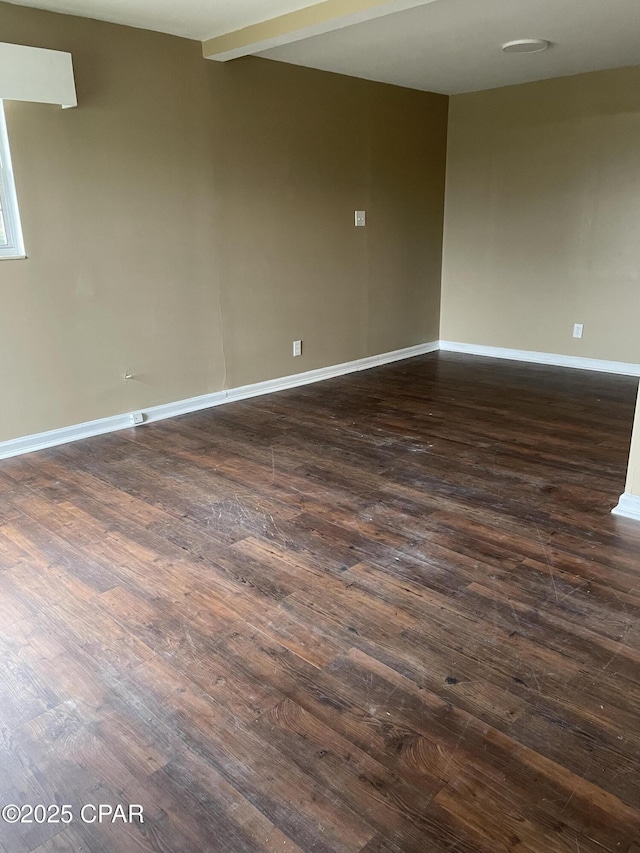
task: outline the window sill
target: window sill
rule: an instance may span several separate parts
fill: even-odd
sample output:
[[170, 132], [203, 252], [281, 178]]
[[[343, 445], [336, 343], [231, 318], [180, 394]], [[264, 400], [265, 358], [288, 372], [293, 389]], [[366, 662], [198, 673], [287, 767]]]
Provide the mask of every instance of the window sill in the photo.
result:
[[0, 255], [0, 261], [9, 260], [14, 260], [27, 259], [27, 258], [26, 254], [18, 254], [14, 255]]

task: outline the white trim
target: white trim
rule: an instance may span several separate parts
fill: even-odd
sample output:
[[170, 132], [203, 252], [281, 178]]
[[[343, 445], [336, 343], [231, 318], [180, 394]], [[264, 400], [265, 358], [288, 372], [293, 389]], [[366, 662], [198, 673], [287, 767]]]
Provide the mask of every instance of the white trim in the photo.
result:
[[25, 258], [25, 252], [22, 229], [17, 196], [5, 116], [4, 101], [0, 98], [0, 200], [4, 224], [6, 243], [0, 247], [0, 260]]
[[612, 510], [612, 514], [640, 521], [640, 496], [639, 496], [638, 496], [627, 493], [621, 495], [618, 505]]
[[[617, 362], [460, 343], [442, 340], [423, 344], [326, 367], [152, 407], [143, 411], [145, 422], [153, 422], [213, 407], [236, 400], [240, 400], [301, 386], [440, 350], [489, 357], [635, 376], [640, 376], [640, 364]], [[0, 443], [0, 460], [131, 427], [131, 411], [122, 414], [15, 439]], [[640, 498], [624, 494], [614, 513], [640, 519]]]
[[640, 364], [620, 362], [541, 352], [517, 350], [440, 340], [439, 345], [441, 350], [495, 358], [520, 361], [571, 368], [635, 376], [640, 376]]
[[[236, 400], [240, 400], [300, 386], [436, 351], [440, 347], [436, 341], [288, 376], [156, 406], [143, 410], [144, 422], [153, 422], [213, 407]], [[131, 427], [131, 412], [6, 441], [0, 443], [0, 460]]]

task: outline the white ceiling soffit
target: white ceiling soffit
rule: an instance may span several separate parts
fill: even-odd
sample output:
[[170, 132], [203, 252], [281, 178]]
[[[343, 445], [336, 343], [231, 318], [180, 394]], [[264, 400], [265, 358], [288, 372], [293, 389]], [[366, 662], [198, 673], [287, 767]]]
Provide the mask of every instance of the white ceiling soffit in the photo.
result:
[[6, 43], [0, 43], [0, 99], [56, 104], [68, 109], [77, 106], [77, 101], [71, 53]]
[[[640, 0], [438, 0], [417, 7], [260, 52], [266, 58], [412, 88], [451, 94], [480, 90], [628, 65], [640, 65]], [[502, 43], [519, 38], [544, 38], [552, 43], [549, 50], [536, 54], [506, 54], [501, 51]]]

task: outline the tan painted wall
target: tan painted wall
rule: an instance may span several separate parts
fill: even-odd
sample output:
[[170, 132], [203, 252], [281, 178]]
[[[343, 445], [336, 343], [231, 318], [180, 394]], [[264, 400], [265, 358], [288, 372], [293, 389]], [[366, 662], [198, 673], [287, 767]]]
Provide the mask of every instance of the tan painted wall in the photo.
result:
[[[216, 187], [221, 213], [220, 270], [224, 286], [225, 345], [230, 382], [233, 386], [438, 339], [447, 98], [332, 75], [264, 60], [246, 59], [225, 66], [213, 63], [221, 94], [216, 107], [218, 133], [214, 150], [224, 152], [223, 158], [216, 157]], [[304, 343], [304, 358], [291, 361], [291, 342], [300, 337]], [[354, 228], [354, 209], [367, 210], [367, 228]]]
[[[27, 261], [0, 261], [0, 400], [0, 441], [313, 368], [437, 339], [439, 326], [440, 268], [447, 99], [252, 58], [224, 66], [201, 59], [201, 44], [159, 34], [0, 3], [2, 40], [72, 52], [80, 107], [68, 112], [46, 105], [7, 103], [7, 117], [28, 257]], [[354, 229], [353, 210], [367, 208], [369, 227]], [[290, 342], [302, 337], [305, 355], [293, 360]], [[124, 383], [126, 370], [139, 378]]]
[[[444, 340], [640, 363], [640, 154], [640, 68], [626, 68], [453, 97], [450, 102], [441, 335]], [[583, 340], [572, 339], [573, 322], [585, 323]]]

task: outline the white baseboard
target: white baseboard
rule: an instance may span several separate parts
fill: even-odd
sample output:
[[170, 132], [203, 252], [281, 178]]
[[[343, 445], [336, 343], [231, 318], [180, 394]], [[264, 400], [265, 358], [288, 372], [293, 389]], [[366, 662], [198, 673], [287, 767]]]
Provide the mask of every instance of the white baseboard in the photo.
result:
[[640, 496], [639, 496], [638, 496], [627, 493], [621, 495], [618, 505], [612, 510], [612, 514], [640, 521]]
[[[439, 343], [435, 341], [323, 368], [261, 382], [143, 409], [145, 424], [217, 406], [226, 403], [297, 387], [432, 352], [439, 350]], [[14, 439], [0, 443], [0, 460], [132, 427], [130, 412], [101, 419]]]
[[[153, 422], [213, 407], [236, 400], [246, 399], [308, 384], [440, 350], [489, 357], [635, 376], [640, 376], [640, 364], [617, 362], [477, 345], [440, 340], [322, 368], [164, 404], [142, 410], [145, 422]], [[131, 427], [131, 413], [126, 413], [11, 440], [0, 443], [0, 460]], [[614, 512], [634, 518], [639, 516], [616, 510], [624, 504], [622, 500]], [[626, 495], [622, 495], [635, 501], [639, 499]]]
[[442, 351], [449, 351], [502, 359], [521, 361], [540, 364], [611, 373], [633, 376], [640, 376], [640, 364], [620, 362], [549, 353], [485, 346], [441, 340], [439, 344]]

